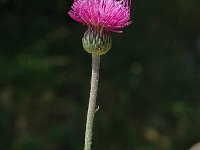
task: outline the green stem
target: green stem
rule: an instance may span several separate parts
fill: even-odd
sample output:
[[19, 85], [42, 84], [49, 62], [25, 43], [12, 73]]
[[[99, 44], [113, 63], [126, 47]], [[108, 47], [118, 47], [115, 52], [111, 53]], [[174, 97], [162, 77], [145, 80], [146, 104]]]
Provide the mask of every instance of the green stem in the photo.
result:
[[92, 55], [92, 69], [91, 84], [90, 95], [88, 109], [86, 125], [85, 138], [85, 145], [84, 150], [91, 150], [92, 140], [92, 133], [94, 117], [95, 113], [98, 109], [96, 109], [96, 100], [98, 88], [99, 73], [100, 57], [100, 56], [93, 54]]

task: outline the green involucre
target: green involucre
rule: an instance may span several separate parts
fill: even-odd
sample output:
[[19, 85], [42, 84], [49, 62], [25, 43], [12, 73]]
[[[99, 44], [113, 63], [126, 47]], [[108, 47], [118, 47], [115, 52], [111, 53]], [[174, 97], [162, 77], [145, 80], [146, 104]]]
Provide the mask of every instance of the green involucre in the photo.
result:
[[112, 40], [110, 35], [108, 31], [106, 30], [99, 30], [101, 31], [92, 28], [88, 28], [88, 29], [84, 34], [83, 38], [82, 39], [84, 49], [89, 53], [91, 53], [97, 55], [102, 55], [107, 53], [110, 49], [112, 45]]

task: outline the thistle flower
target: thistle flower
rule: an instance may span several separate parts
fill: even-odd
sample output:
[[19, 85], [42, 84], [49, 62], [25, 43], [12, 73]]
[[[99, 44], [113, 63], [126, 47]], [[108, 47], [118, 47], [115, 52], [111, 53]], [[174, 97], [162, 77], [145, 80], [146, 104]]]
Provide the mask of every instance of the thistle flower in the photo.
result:
[[72, 10], [69, 11], [69, 15], [75, 20], [83, 24], [88, 26], [88, 30], [86, 31], [82, 40], [84, 49], [88, 52], [93, 54], [100, 55], [107, 53], [110, 48], [111, 48], [112, 42], [109, 31], [114, 32], [121, 33], [122, 31], [120, 29], [130, 24], [131, 24], [130, 15], [130, 10], [131, 0], [74, 0], [74, 3], [72, 7]]
[[111, 37], [109, 31], [114, 32], [121, 33], [122, 31], [120, 29], [130, 24], [131, 24], [130, 15], [130, 10], [131, 0], [75, 0], [71, 10], [69, 11], [69, 15], [75, 20], [83, 24], [88, 26], [88, 28], [84, 35], [82, 39], [84, 49], [88, 52], [92, 54], [92, 68], [91, 85], [89, 102], [88, 109], [86, 125], [85, 138], [85, 143], [84, 150], [91, 150], [92, 138], [92, 134], [93, 124], [95, 112], [99, 109], [96, 109], [96, 100], [98, 88], [99, 72], [100, 59], [100, 55], [107, 53], [111, 47], [112, 43]]

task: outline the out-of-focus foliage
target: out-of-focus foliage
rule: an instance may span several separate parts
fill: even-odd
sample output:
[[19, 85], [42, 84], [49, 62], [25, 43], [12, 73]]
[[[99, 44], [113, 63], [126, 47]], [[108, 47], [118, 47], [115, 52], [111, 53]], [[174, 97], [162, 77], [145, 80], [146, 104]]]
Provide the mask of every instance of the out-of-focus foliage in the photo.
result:
[[[200, 135], [200, 21], [200, 0], [177, 0], [159, 1], [140, 0], [132, 2], [132, 14], [133, 24], [125, 29], [123, 34], [112, 33], [113, 45], [109, 53], [102, 57], [100, 80], [100, 84], [97, 103], [100, 107], [95, 120], [93, 150], [183, 150], [198, 142]], [[90, 83], [91, 56], [84, 51], [82, 47], [81, 39], [86, 28], [69, 18], [67, 14], [73, 1], [33, 0], [0, 0], [0, 150], [78, 150], [83, 149], [85, 123]]]

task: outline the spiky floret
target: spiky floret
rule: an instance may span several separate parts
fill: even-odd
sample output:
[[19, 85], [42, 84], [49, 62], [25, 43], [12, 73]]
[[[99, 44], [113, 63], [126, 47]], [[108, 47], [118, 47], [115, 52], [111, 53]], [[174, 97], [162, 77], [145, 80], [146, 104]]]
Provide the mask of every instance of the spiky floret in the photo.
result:
[[69, 15], [75, 20], [83, 24], [93, 28], [93, 27], [110, 31], [115, 32], [123, 32], [118, 29], [120, 29], [130, 24], [131, 24], [130, 15], [130, 10], [131, 0], [75, 0], [71, 10], [69, 11]]

